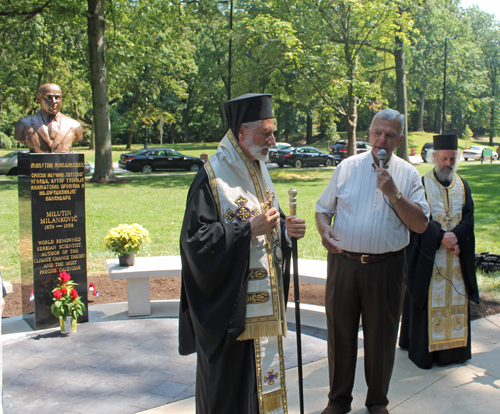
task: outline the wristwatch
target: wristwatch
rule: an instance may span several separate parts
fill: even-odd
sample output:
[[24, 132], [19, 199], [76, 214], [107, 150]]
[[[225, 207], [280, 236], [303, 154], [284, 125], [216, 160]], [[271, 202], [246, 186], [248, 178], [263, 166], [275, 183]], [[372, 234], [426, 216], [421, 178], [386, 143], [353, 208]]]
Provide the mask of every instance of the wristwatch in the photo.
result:
[[394, 204], [399, 201], [402, 197], [402, 193], [399, 191], [396, 195], [395, 197], [390, 200], [391, 204]]

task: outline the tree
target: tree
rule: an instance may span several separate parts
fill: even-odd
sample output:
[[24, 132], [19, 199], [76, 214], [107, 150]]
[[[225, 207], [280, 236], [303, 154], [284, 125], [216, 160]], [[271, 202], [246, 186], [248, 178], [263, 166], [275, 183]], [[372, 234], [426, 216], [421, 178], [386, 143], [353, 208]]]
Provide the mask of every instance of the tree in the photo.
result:
[[371, 80], [372, 75], [380, 70], [387, 70], [382, 63], [377, 62], [374, 66], [370, 64], [376, 61], [371, 60], [370, 52], [391, 42], [396, 9], [392, 4], [382, 1], [353, 0], [345, 1], [301, 1], [291, 2], [281, 1], [284, 18], [292, 24], [299, 42], [298, 46], [292, 51], [297, 69], [306, 80], [312, 84], [315, 91], [325, 103], [333, 108], [341, 119], [348, 133], [349, 155], [356, 154], [356, 133], [359, 107], [367, 98], [380, 96], [380, 84]]
[[499, 86], [500, 68], [500, 25], [493, 15], [481, 11], [477, 8], [470, 8], [467, 14], [474, 36], [475, 43], [479, 45], [481, 52], [480, 58], [481, 62], [481, 66], [485, 69], [485, 80], [489, 91], [485, 95], [483, 100], [486, 100], [489, 107], [489, 144], [494, 146], [494, 139], [497, 133], [498, 115]]
[[95, 172], [90, 182], [103, 183], [116, 181], [114, 174], [111, 153], [111, 139], [109, 110], [108, 87], [105, 56], [105, 41], [104, 0], [88, 0], [89, 15], [88, 20], [89, 58], [92, 91], [93, 111], [93, 121], [95, 141]]

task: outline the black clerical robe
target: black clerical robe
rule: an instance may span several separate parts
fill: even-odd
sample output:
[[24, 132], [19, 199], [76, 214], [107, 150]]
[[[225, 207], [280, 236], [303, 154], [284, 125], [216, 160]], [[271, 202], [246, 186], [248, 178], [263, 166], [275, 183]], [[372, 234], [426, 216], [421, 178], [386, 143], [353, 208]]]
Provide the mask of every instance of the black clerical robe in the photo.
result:
[[[210, 188], [207, 172], [203, 167], [198, 173], [189, 190], [180, 243], [182, 266], [182, 281], [179, 323], [179, 351], [182, 356], [197, 352], [196, 406], [198, 414], [223, 414], [227, 413], [252, 414], [259, 412], [255, 366], [254, 340], [236, 341], [245, 329], [246, 297], [248, 282], [248, 268], [251, 239], [251, 228], [249, 222], [224, 223], [220, 221], [217, 206]], [[290, 250], [285, 240], [285, 221], [282, 213], [281, 225], [284, 260], [283, 272], [285, 301], [288, 295]]]
[[[470, 308], [468, 305], [468, 333], [467, 346], [444, 350], [429, 352], [428, 321], [428, 297], [434, 263], [435, 254], [440, 245], [445, 232], [439, 223], [432, 220], [432, 212], [427, 230], [421, 234], [411, 232], [410, 243], [407, 247], [407, 284], [400, 335], [399, 346], [404, 349], [408, 349], [410, 359], [419, 367], [425, 369], [430, 369], [434, 363], [445, 364], [456, 362], [462, 362], [471, 358]], [[465, 191], [465, 203], [462, 209], [462, 220], [452, 231], [457, 237], [461, 252], [459, 257], [462, 273], [469, 300], [479, 303], [479, 297], [475, 269], [474, 209], [470, 188], [466, 181], [457, 176], [463, 182]]]

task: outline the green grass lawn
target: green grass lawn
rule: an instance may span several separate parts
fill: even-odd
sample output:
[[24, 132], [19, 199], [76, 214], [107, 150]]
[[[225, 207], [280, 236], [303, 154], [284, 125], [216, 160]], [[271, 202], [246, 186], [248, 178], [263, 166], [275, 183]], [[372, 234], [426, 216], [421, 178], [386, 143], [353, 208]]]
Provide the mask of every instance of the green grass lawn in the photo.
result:
[[[179, 255], [179, 235], [184, 211], [186, 195], [195, 174], [182, 172], [165, 174], [135, 174], [120, 178], [119, 184], [100, 185], [87, 183], [86, 192], [86, 214], [88, 269], [89, 274], [106, 272], [105, 260], [114, 257], [113, 253], [106, 251], [103, 246], [103, 240], [109, 229], [121, 223], [139, 223], [150, 231], [152, 243], [141, 255]], [[333, 168], [321, 168], [301, 170], [290, 168], [270, 170], [283, 211], [288, 212], [288, 191], [292, 186], [298, 189], [297, 204], [298, 215], [306, 220], [309, 227], [305, 238], [299, 241], [299, 255], [304, 258], [323, 260], [327, 257], [315, 227], [314, 215], [315, 211], [315, 203], [326, 186], [333, 172]], [[497, 213], [500, 209], [500, 189], [497, 182], [500, 171], [500, 162], [482, 165], [478, 162], [462, 162], [458, 171], [468, 181], [472, 189], [475, 205], [476, 251], [485, 252], [500, 253], [500, 224]], [[5, 280], [13, 282], [20, 280], [17, 178], [0, 180], [0, 269]], [[491, 282], [494, 290], [500, 290], [500, 278], [494, 276]], [[432, 167], [428, 164], [420, 164], [417, 168], [421, 175]]]

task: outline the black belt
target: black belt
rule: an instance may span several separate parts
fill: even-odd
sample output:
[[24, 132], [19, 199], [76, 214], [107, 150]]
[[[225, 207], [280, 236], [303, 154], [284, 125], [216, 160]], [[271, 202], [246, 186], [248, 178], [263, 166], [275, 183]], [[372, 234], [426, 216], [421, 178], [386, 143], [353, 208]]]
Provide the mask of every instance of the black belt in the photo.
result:
[[401, 251], [396, 251], [380, 254], [373, 254], [353, 253], [345, 251], [342, 251], [342, 255], [344, 255], [350, 259], [359, 261], [363, 264], [370, 264], [378, 262], [387, 258]]

